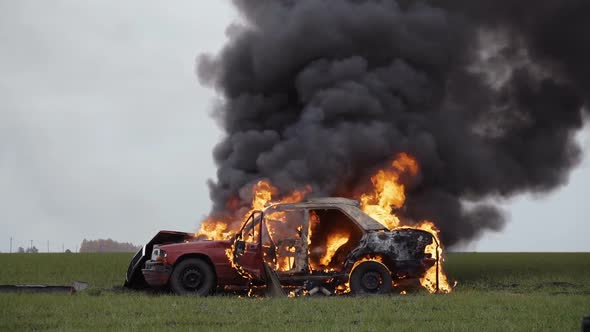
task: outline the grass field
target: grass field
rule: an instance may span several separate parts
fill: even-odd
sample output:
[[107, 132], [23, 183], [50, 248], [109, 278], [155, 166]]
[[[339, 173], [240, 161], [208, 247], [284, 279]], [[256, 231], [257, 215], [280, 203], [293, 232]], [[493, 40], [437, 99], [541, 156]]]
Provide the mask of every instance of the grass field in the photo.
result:
[[457, 253], [447, 256], [446, 269], [451, 279], [460, 282], [454, 292], [446, 295], [430, 295], [422, 292], [404, 296], [303, 298], [289, 299], [255, 299], [220, 296], [205, 298], [195, 298], [123, 292], [111, 290], [114, 286], [121, 286], [131, 254], [0, 254], [0, 284], [29, 283], [68, 284], [78, 279], [92, 283], [92, 288], [75, 296], [42, 294], [0, 294], [0, 330], [75, 330], [86, 329], [109, 330], [159, 330], [163, 329], [256, 331], [341, 330], [369, 331], [378, 330], [413, 331], [579, 331], [582, 316], [590, 313], [590, 253], [570, 254]]

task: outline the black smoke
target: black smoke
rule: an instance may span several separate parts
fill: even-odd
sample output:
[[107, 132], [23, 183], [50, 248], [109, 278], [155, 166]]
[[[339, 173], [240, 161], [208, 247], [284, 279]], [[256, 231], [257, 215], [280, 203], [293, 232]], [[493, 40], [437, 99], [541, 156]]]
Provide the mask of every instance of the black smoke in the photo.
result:
[[202, 82], [216, 89], [223, 98], [214, 113], [227, 135], [216, 147], [213, 154], [218, 167], [217, 180], [210, 183], [214, 214], [227, 213], [228, 202], [249, 202], [249, 189], [256, 180], [268, 179], [284, 193], [311, 184], [315, 195], [347, 195], [364, 185], [375, 169], [386, 166], [397, 153], [407, 152], [416, 157], [421, 166], [420, 178], [408, 184], [407, 203], [402, 213], [407, 220], [431, 219], [437, 222], [448, 245], [470, 240], [487, 230], [499, 230], [506, 217], [491, 201], [529, 192], [546, 192], [566, 183], [570, 170], [580, 161], [581, 150], [572, 137], [583, 127], [584, 107], [590, 93], [590, 2], [583, 0], [509, 1], [487, 0], [409, 1], [377, 0], [234, 0], [242, 19], [228, 28], [229, 41], [218, 55], [201, 55], [197, 71]]

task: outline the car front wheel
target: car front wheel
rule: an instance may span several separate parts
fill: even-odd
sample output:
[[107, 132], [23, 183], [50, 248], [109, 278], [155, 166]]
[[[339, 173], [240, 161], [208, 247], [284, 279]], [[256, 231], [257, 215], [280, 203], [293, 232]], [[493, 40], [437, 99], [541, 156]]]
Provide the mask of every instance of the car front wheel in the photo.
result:
[[183, 295], [190, 295], [205, 296], [211, 294], [216, 285], [215, 274], [212, 267], [208, 263], [201, 259], [195, 258], [190, 258], [182, 261], [176, 265], [172, 273], [170, 283], [171, 288], [176, 294]]
[[392, 288], [392, 278], [389, 270], [381, 263], [374, 261], [367, 261], [359, 264], [352, 272], [349, 281], [352, 294], [382, 294], [390, 292]]

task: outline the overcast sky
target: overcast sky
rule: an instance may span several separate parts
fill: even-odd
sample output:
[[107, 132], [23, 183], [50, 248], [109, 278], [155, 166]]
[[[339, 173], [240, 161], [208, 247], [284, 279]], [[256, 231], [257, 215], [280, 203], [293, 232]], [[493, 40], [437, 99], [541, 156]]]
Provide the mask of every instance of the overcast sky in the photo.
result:
[[[195, 59], [199, 53], [218, 51], [225, 40], [225, 29], [237, 16], [228, 1], [180, 1], [168, 2], [149, 0], [120, 1], [110, 0], [79, 1], [73, 0], [27, 1], [0, 0], [0, 251], [9, 252], [9, 238], [14, 237], [13, 248], [28, 246], [30, 239], [42, 251], [58, 251], [62, 245], [73, 250], [85, 239], [109, 238], [141, 244], [161, 229], [194, 231], [210, 207], [206, 181], [216, 175], [210, 152], [222, 133], [209, 116], [215, 93], [200, 86], [194, 73]], [[586, 202], [590, 180], [590, 161], [586, 158], [571, 175], [569, 184], [554, 193], [540, 197], [523, 196], [505, 204], [512, 217], [502, 233], [490, 234], [463, 249], [482, 251], [589, 251], [590, 207]], [[590, 149], [590, 135], [587, 130], [578, 137], [586, 152]]]

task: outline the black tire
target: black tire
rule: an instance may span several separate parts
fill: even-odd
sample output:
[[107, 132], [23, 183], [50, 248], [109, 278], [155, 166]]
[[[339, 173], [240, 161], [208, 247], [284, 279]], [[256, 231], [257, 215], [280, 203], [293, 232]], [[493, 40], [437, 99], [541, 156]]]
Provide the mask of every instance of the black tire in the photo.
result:
[[389, 270], [381, 263], [373, 261], [368, 261], [359, 264], [352, 272], [349, 280], [351, 292], [354, 294], [382, 294], [390, 292], [392, 289], [392, 278]]
[[187, 295], [206, 296], [212, 293], [216, 286], [216, 278], [213, 268], [208, 263], [201, 259], [195, 258], [190, 258], [182, 261], [175, 266], [170, 279], [170, 287], [177, 295]]

